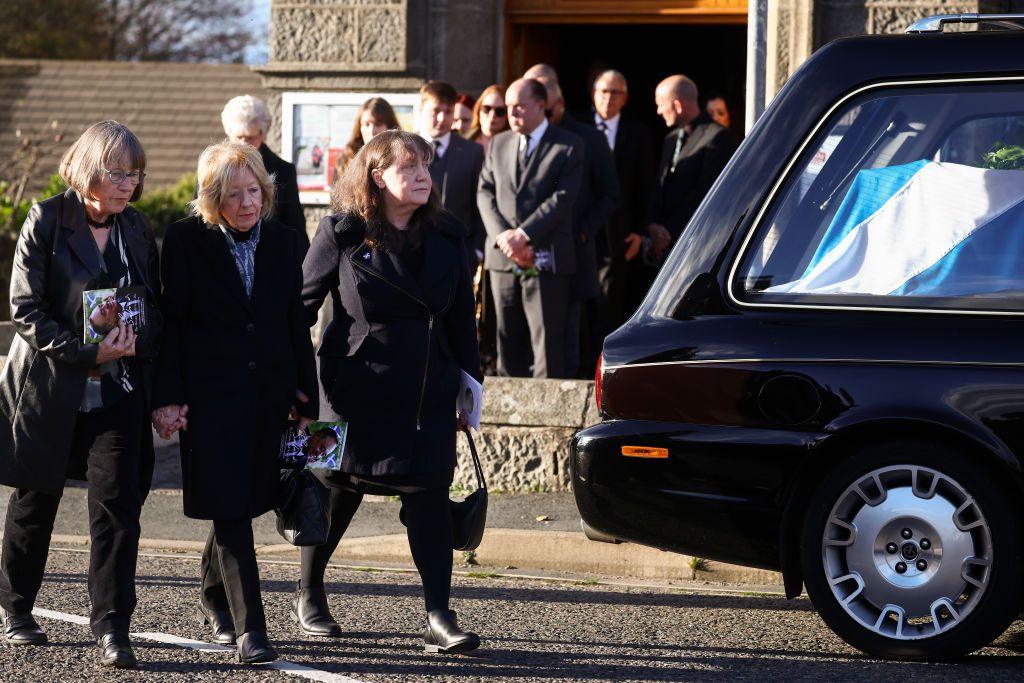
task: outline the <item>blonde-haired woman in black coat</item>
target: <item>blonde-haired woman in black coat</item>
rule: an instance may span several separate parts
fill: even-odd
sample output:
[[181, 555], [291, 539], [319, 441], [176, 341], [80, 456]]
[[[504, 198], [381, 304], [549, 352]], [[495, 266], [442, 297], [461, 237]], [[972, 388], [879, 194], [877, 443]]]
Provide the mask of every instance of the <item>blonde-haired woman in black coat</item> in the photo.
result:
[[420, 136], [391, 130], [372, 138], [348, 166], [333, 198], [337, 213], [321, 221], [304, 263], [303, 301], [311, 324], [328, 292], [334, 292], [334, 315], [319, 351], [325, 395], [336, 413], [349, 422], [348, 439], [340, 470], [324, 476], [330, 491], [330, 527], [328, 541], [321, 547], [302, 548], [302, 579], [293, 603], [293, 616], [307, 635], [340, 636], [341, 628], [329, 613], [324, 586], [325, 568], [365, 493], [401, 496], [412, 555], [422, 579], [427, 613], [425, 648], [436, 652], [464, 652], [479, 647], [479, 637], [460, 629], [449, 606], [452, 564], [452, 529], [448, 494], [456, 462], [456, 399], [462, 370], [482, 381], [476, 337], [472, 288], [464, 248], [466, 230], [456, 219], [441, 211], [428, 169], [433, 150]]
[[213, 522], [201, 565], [202, 585], [198, 609], [217, 643], [236, 644], [238, 661], [255, 664], [272, 661], [278, 656], [267, 638], [251, 520], [271, 510], [278, 500], [280, 439], [290, 412], [297, 411], [302, 427], [318, 414], [313, 350], [301, 305], [300, 241], [295, 231], [270, 218], [275, 188], [256, 149], [240, 142], [224, 142], [207, 148], [199, 159], [197, 199], [192, 203], [193, 216], [168, 227], [163, 249], [163, 307], [167, 314], [155, 385], [153, 422], [164, 437], [181, 428], [184, 515]]

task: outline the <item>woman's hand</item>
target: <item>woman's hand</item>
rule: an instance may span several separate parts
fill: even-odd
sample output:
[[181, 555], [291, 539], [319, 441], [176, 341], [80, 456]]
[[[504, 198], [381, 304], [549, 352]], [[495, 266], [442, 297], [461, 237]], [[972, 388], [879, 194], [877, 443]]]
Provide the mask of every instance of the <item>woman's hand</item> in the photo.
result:
[[468, 428], [468, 417], [464, 411], [460, 410], [457, 414], [456, 427], [456, 431], [460, 432]]
[[[299, 431], [304, 431], [314, 420], [310, 418], [299, 415], [294, 404], [291, 407], [288, 418], [297, 422], [297, 427]], [[300, 403], [306, 403], [310, 400], [301, 390], [297, 389], [296, 392], [296, 397]]]
[[98, 366], [126, 356], [135, 356], [136, 335], [133, 328], [119, 320], [118, 325], [108, 333], [100, 343], [96, 361]]
[[160, 437], [165, 440], [170, 439], [174, 432], [180, 429], [187, 429], [187, 415], [189, 408], [187, 404], [182, 405], [172, 405], [164, 406], [151, 412], [151, 419]]

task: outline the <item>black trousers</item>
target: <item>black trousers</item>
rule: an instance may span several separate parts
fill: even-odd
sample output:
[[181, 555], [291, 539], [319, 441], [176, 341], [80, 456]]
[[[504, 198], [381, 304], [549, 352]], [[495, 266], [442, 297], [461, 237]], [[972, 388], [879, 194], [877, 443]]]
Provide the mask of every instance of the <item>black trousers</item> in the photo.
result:
[[571, 276], [546, 274], [526, 278], [522, 278], [511, 272], [490, 271], [496, 310], [498, 369], [500, 375], [518, 377], [563, 378], [567, 377], [566, 358], [566, 328]]
[[349, 484], [333, 485], [329, 488], [329, 529], [326, 544], [301, 548], [301, 588], [323, 587], [326, 567], [360, 504], [364, 493], [380, 495], [398, 495], [401, 500], [411, 553], [423, 585], [425, 605], [428, 612], [437, 609], [448, 609], [451, 589], [453, 553], [451, 544], [452, 526], [448, 493], [452, 475], [444, 472], [448, 477], [425, 477], [418, 485], [414, 476], [405, 477], [362, 479], [353, 476]]
[[[147, 424], [141, 392], [137, 390], [111, 407], [88, 413], [79, 413], [75, 427], [68, 471], [77, 472], [85, 470], [91, 543], [88, 583], [91, 604], [90, 623], [95, 638], [110, 632], [127, 633], [136, 602], [135, 580], [140, 532], [140, 512], [151, 482], [151, 468], [143, 463], [142, 442]], [[31, 613], [42, 582], [53, 528], [61, 496], [17, 488], [11, 495], [7, 511], [0, 561], [0, 605], [11, 614]]]
[[237, 635], [267, 628], [260, 590], [260, 581], [254, 543], [251, 519], [214, 519], [201, 562], [201, 600], [206, 607], [230, 612]]

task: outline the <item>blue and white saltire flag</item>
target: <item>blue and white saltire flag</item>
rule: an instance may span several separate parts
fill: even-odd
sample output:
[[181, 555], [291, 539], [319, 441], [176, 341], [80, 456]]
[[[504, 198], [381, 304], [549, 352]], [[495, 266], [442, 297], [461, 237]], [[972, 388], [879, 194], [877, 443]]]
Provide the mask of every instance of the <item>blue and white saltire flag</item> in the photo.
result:
[[921, 160], [908, 164], [859, 172], [802, 276], [795, 281], [770, 287], [764, 291], [778, 293], [952, 296], [993, 294], [1002, 289], [1024, 289], [1024, 171], [983, 169], [957, 164]]

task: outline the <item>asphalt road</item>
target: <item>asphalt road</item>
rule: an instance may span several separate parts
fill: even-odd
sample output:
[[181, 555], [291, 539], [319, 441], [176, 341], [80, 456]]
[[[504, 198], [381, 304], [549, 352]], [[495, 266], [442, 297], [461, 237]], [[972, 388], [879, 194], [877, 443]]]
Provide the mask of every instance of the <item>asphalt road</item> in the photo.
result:
[[[422, 651], [419, 636], [423, 608], [415, 574], [387, 571], [365, 572], [331, 568], [328, 575], [331, 608], [346, 632], [336, 641], [313, 640], [296, 632], [287, 616], [287, 607], [297, 570], [294, 564], [265, 561], [260, 566], [271, 636], [285, 660], [310, 668], [302, 673], [307, 680], [416, 681], [781, 680], [1019, 680], [1023, 660], [1011, 643], [1024, 640], [1024, 626], [1018, 623], [995, 646], [957, 663], [912, 665], [867, 659], [847, 647], [825, 628], [804, 598], [789, 602], [776, 596], [705, 594], [655, 586], [637, 587], [497, 578], [487, 575], [456, 577], [454, 605], [464, 623], [481, 634], [484, 646], [472, 656], [428, 655]], [[131, 672], [101, 671], [87, 626], [44, 617], [52, 644], [41, 648], [0, 648], [0, 675], [4, 681], [123, 680], [183, 681], [202, 680], [276, 681], [303, 680], [280, 670], [236, 666], [229, 651], [200, 651], [136, 637], [136, 648], [144, 668]], [[141, 557], [139, 568], [139, 604], [132, 631], [202, 641], [207, 636], [194, 617], [199, 560], [190, 556]], [[54, 550], [37, 607], [72, 615], [86, 615], [85, 553]]]

